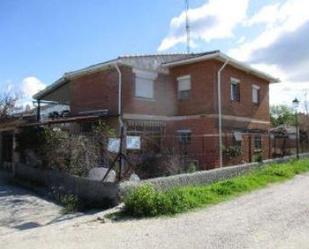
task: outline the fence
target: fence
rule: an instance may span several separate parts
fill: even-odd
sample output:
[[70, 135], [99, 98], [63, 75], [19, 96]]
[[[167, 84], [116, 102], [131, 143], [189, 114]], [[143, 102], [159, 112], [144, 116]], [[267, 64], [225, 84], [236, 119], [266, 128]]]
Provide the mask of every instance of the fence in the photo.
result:
[[[208, 170], [218, 167], [219, 161], [219, 153], [218, 136], [206, 136], [204, 135], [192, 136], [185, 138], [181, 136], [173, 136], [145, 135], [142, 136], [142, 149], [139, 151], [127, 151], [131, 163], [135, 166], [134, 170], [141, 178], [148, 178], [190, 172], [197, 170]], [[236, 135], [232, 133], [225, 133], [223, 136], [223, 166], [228, 166], [265, 160], [273, 158], [278, 158], [296, 154], [297, 148], [297, 141], [295, 136], [279, 136], [272, 134], [248, 133], [239, 133]], [[305, 137], [299, 140], [299, 153], [309, 152], [309, 146], [308, 139]]]
[[[21, 129], [17, 135], [17, 144], [16, 149], [19, 155], [19, 161], [26, 165], [39, 168], [56, 169], [72, 175], [86, 176], [91, 168], [96, 167], [110, 168], [117, 154], [107, 151], [107, 145], [109, 137], [117, 137], [118, 132], [110, 128], [113, 121], [104, 123], [97, 120], [90, 121], [50, 124], [47, 126], [35, 126]], [[167, 134], [165, 129], [155, 127], [151, 129], [127, 129], [127, 135], [141, 137], [141, 148], [137, 150], [127, 150], [125, 154], [127, 159], [121, 172], [122, 179], [129, 179], [134, 172], [139, 178], [144, 179], [211, 169], [218, 167], [219, 163], [219, 140], [217, 134], [205, 134], [197, 135], [185, 130], [175, 134]], [[231, 130], [223, 132], [223, 166], [227, 166], [253, 162], [296, 154], [297, 150], [297, 141], [299, 141], [299, 153], [309, 152], [309, 144], [308, 133], [301, 132], [298, 140], [296, 134], [279, 131], [269, 133], [257, 131], [235, 131]], [[119, 173], [119, 164], [112, 169]]]

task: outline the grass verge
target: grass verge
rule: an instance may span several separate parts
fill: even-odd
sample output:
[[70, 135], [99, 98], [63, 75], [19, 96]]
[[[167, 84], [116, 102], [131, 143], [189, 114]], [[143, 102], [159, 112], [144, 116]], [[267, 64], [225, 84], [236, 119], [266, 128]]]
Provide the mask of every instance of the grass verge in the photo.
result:
[[163, 215], [172, 215], [190, 210], [196, 208], [203, 207], [221, 202], [242, 194], [248, 192], [264, 187], [271, 183], [280, 182], [291, 178], [296, 175], [309, 171], [309, 160], [295, 160], [286, 163], [278, 164], [273, 164], [263, 168], [254, 170], [247, 174], [205, 186], [200, 186], [178, 187], [165, 192], [156, 190], [150, 185], [143, 185], [130, 192], [124, 199], [125, 206], [124, 211], [126, 215], [137, 217], [151, 217]]

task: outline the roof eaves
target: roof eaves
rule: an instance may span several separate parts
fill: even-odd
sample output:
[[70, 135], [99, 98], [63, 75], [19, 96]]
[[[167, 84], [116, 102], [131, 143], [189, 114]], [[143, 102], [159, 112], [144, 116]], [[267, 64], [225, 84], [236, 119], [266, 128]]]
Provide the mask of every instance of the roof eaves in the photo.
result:
[[227, 55], [220, 52], [219, 57], [225, 61], [228, 60], [230, 64], [239, 69], [255, 75], [259, 77], [267, 80], [272, 83], [279, 83], [280, 81], [280, 79], [273, 77], [270, 75], [259, 70], [254, 68], [248, 64], [246, 63], [241, 62]]
[[33, 94], [33, 99], [37, 99], [38, 100], [43, 97], [48, 93], [58, 88], [64, 84], [69, 80], [67, 79], [63, 76], [64, 77], [62, 77], [50, 85], [48, 86], [44, 89], [40, 91], [34, 95]]
[[233, 66], [249, 73], [251, 73], [259, 77], [267, 80], [271, 82], [272, 83], [278, 83], [281, 81], [277, 78], [275, 78], [254, 68], [249, 65], [234, 59], [228, 56], [217, 50], [218, 51], [213, 51], [213, 53], [209, 53], [204, 55], [198, 56], [192, 58], [179, 60], [177, 61], [166, 63], [161, 66], [166, 67], [173, 67], [183, 65], [185, 65], [206, 60], [213, 59], [217, 59], [221, 61], [225, 61], [228, 60], [230, 65], [234, 65]]
[[113, 65], [117, 63], [121, 63], [121, 59], [117, 57], [117, 59], [112, 60], [102, 63], [97, 64], [78, 70], [70, 72], [64, 73], [64, 75], [59, 79], [41, 91], [37, 93], [32, 97], [35, 99], [39, 99], [45, 96], [54, 90], [58, 88], [67, 83], [70, 79], [81, 76], [88, 73], [94, 72], [107, 67]]
[[194, 56], [190, 58], [187, 58], [174, 61], [168, 62], [161, 65], [164, 67], [170, 67], [182, 65], [189, 64], [196, 62], [198, 62], [204, 60], [210, 59], [216, 57], [221, 52], [218, 50], [215, 51], [206, 53]]

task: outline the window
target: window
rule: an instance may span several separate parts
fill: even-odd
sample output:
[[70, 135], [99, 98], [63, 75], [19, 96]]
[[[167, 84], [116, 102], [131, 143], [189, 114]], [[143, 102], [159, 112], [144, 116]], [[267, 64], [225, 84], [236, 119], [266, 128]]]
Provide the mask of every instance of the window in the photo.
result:
[[262, 140], [260, 135], [256, 135], [254, 139], [255, 149], [257, 150], [261, 150], [262, 148]]
[[149, 99], [154, 99], [154, 80], [156, 79], [157, 75], [156, 73], [145, 71], [138, 70], [134, 69], [134, 72], [136, 76], [135, 81], [135, 97], [137, 97]]
[[241, 132], [237, 131], [234, 131], [233, 134], [233, 144], [236, 146], [241, 147], [242, 143], [242, 136]]
[[185, 76], [184, 76], [177, 78], [178, 84], [178, 99], [182, 100], [187, 99], [190, 97], [191, 93], [191, 76], [189, 75]]
[[252, 88], [252, 101], [254, 104], [258, 104], [260, 100], [260, 87], [255, 85], [253, 85]]
[[178, 134], [179, 142], [182, 144], [190, 144], [191, 142], [191, 130], [178, 130], [177, 132]]
[[240, 84], [238, 79], [232, 78], [231, 79], [231, 100], [234, 101], [240, 102]]

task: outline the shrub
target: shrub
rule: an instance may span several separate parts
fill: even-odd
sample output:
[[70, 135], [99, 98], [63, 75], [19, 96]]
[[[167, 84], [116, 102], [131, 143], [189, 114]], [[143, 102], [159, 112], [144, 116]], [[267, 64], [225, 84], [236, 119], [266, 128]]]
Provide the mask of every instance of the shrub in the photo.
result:
[[261, 153], [257, 153], [254, 157], [254, 162], [262, 163], [263, 162], [263, 158]]
[[91, 128], [87, 135], [79, 134], [73, 134], [74, 126], [70, 127], [43, 127], [29, 127], [23, 128], [17, 137], [17, 142], [18, 146], [17, 150], [21, 156], [21, 162], [31, 166], [49, 169], [56, 169], [69, 174], [80, 176], [86, 176], [91, 168], [96, 167], [102, 154], [106, 158], [108, 158], [108, 153], [106, 149], [108, 138], [114, 135], [114, 131], [101, 121], [92, 124]]
[[75, 212], [79, 210], [80, 209], [80, 205], [78, 197], [72, 194], [68, 194], [63, 196], [62, 197], [60, 201], [64, 208], [63, 212], [66, 214]]
[[162, 196], [160, 196], [160, 193], [155, 190], [152, 185], [144, 185], [140, 187], [139, 187], [132, 192], [125, 198], [126, 210], [129, 214], [133, 214], [138, 217], [141, 216], [154, 216], [160, 214], [160, 207], [162, 208], [163, 203], [162, 200]]
[[239, 156], [241, 156], [241, 147], [237, 145], [233, 146], [230, 146], [226, 148], [223, 148], [223, 154], [225, 158], [230, 159], [230, 160]]

